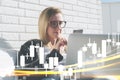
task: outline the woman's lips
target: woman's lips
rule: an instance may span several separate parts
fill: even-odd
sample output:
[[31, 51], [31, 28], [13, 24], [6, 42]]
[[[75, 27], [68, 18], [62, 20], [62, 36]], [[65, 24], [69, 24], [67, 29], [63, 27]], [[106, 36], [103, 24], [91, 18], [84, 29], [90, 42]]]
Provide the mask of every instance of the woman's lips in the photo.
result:
[[55, 35], [58, 35], [58, 32], [54, 32]]

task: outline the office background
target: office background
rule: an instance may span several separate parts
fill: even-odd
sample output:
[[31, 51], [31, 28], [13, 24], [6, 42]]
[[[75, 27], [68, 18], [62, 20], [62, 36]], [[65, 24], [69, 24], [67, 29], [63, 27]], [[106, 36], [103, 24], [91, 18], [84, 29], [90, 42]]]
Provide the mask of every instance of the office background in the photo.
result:
[[22, 44], [26, 41], [30, 39], [37, 38], [39, 38], [38, 31], [38, 19], [40, 12], [44, 9], [49, 6], [56, 6], [62, 9], [63, 13], [64, 13], [64, 17], [67, 22], [66, 28], [63, 29], [63, 32], [64, 36], [68, 37], [69, 35], [69, 34], [73, 33], [73, 30], [79, 29], [83, 29], [83, 33], [92, 33], [90, 34], [99, 33], [97, 34], [103, 33], [102, 20], [102, 14], [101, 1], [99, 0], [0, 0], [0, 37], [6, 39], [8, 43], [10, 43], [14, 49], [19, 49], [21, 45]]

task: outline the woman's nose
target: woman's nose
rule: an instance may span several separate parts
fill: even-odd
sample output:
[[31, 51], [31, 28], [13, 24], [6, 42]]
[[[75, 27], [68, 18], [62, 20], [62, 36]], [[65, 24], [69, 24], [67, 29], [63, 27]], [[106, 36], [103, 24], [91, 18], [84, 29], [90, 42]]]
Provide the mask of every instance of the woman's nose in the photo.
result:
[[58, 24], [57, 29], [61, 29], [61, 25], [59, 25]]

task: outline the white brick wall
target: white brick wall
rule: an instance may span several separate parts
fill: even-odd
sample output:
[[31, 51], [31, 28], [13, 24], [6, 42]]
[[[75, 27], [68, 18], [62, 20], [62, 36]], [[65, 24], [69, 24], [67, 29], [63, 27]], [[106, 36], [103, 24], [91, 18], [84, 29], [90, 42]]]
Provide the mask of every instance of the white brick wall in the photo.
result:
[[1, 0], [1, 5], [4, 6], [17, 7], [18, 5], [18, 1], [10, 0]]
[[77, 29], [81, 29], [85, 30], [82, 32], [87, 33], [93, 33], [91, 34], [98, 33], [102, 33], [102, 29], [101, 6], [101, 1], [99, 0], [0, 0], [0, 37], [5, 38], [9, 44], [10, 43], [13, 47], [15, 49], [19, 49], [22, 44], [26, 41], [30, 39], [37, 38], [39, 38], [38, 31], [38, 19], [40, 12], [44, 9], [49, 6], [56, 6], [60, 8], [64, 14], [64, 17], [67, 22], [66, 28], [63, 29], [63, 32], [64, 36], [68, 37], [70, 33], [74, 32], [72, 31]]

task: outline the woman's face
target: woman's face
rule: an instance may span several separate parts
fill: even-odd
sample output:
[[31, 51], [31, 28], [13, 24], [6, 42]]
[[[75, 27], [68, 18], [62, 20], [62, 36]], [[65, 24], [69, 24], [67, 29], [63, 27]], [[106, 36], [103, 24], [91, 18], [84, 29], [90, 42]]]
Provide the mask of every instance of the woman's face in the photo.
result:
[[47, 29], [47, 34], [50, 41], [51, 41], [60, 37], [61, 32], [63, 24], [62, 20], [63, 22], [63, 18], [61, 13], [60, 13], [59, 13], [55, 14], [55, 15], [50, 17]]

